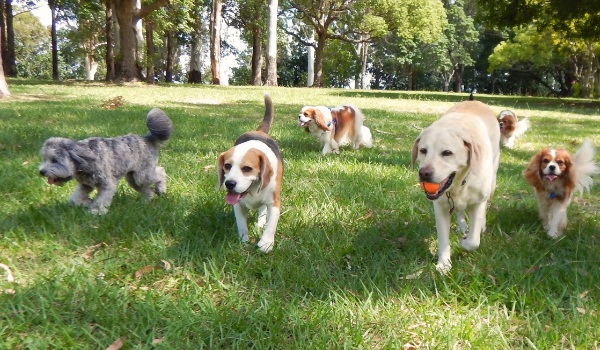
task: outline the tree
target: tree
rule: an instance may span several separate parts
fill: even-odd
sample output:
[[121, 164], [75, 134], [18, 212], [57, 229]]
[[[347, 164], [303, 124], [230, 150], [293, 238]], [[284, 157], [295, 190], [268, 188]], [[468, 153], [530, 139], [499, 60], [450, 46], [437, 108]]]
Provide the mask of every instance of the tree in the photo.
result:
[[112, 81], [115, 77], [114, 50], [114, 42], [113, 19], [113, 7], [112, 0], [104, 0], [105, 8], [105, 26], [106, 48], [106, 53], [105, 57], [106, 67], [106, 74], [105, 81]]
[[277, 24], [278, 0], [269, 0], [269, 18], [267, 32], [267, 73], [266, 86], [277, 86]]
[[165, 5], [169, 0], [154, 0], [150, 3], [142, 6], [138, 10], [136, 7], [136, 0], [113, 0], [115, 7], [115, 13], [118, 20], [120, 37], [121, 57], [120, 72], [118, 72], [118, 78], [122, 80], [131, 81], [137, 81], [142, 79], [137, 63], [137, 43], [138, 43], [134, 29], [134, 23], [138, 20], [147, 16], [157, 9]]
[[17, 75], [15, 48], [14, 25], [14, 18], [13, 11], [12, 0], [5, 0], [4, 3], [5, 7], [4, 10], [5, 20], [6, 46], [2, 51], [4, 55], [4, 67], [6, 76], [12, 77], [16, 77]]
[[210, 31], [210, 56], [211, 62], [212, 84], [217, 85], [221, 84], [220, 70], [221, 48], [221, 35], [222, 13], [222, 0], [213, 0], [211, 8]]
[[49, 50], [50, 40], [47, 27], [42, 25], [37, 17], [29, 12], [21, 12], [15, 19], [14, 23], [16, 55], [17, 61], [19, 68], [18, 76], [26, 78], [51, 79], [51, 55]]
[[[0, 54], [0, 98], [9, 97], [11, 96], [11, 94], [8, 87], [4, 73], [2, 57]], [[0, 42], [0, 52], [2, 47]]]

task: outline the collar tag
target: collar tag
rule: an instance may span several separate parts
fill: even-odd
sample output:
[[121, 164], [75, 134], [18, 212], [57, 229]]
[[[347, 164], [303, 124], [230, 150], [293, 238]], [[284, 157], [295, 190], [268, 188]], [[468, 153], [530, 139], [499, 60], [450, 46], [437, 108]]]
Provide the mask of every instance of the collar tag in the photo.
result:
[[550, 195], [550, 199], [554, 199], [555, 198], [555, 194], [553, 191]]

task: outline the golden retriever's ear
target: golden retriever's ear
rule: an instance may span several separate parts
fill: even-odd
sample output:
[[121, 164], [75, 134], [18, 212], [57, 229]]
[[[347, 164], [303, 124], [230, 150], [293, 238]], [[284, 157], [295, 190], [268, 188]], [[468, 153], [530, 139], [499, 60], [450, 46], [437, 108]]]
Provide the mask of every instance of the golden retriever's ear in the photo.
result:
[[540, 172], [541, 168], [540, 167], [543, 155], [542, 151], [536, 154], [531, 160], [528, 167], [523, 172], [524, 177], [527, 182], [538, 190], [542, 190], [544, 187], [540, 177]]
[[328, 131], [330, 131], [330, 128], [325, 124], [324, 117], [323, 113], [318, 109], [314, 109], [313, 115], [313, 119], [314, 119], [316, 125], [323, 130]]
[[216, 187], [216, 191], [218, 192], [221, 188], [224, 180], [224, 172], [223, 168], [224, 164], [224, 158], [225, 152], [219, 156], [217, 170], [218, 179], [218, 183]]
[[418, 155], [418, 145], [420, 141], [420, 138], [417, 138], [414, 143], [413, 145], [412, 152], [411, 165], [411, 169], [414, 170], [414, 167], [416, 159]]
[[273, 174], [273, 170], [268, 159], [265, 155], [261, 154], [260, 156], [259, 154], [259, 159], [261, 170], [260, 176], [261, 184], [259, 191], [265, 188], [270, 182], [270, 180]]
[[463, 140], [465, 148], [469, 151], [469, 163], [471, 172], [475, 175], [479, 174], [481, 167], [481, 150], [479, 144], [475, 143], [471, 143]]

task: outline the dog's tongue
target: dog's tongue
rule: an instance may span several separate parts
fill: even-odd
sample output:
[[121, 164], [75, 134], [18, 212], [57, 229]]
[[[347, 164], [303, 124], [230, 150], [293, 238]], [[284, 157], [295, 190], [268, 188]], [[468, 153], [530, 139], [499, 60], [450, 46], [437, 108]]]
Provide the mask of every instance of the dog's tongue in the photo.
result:
[[546, 175], [546, 178], [550, 181], [552, 181], [556, 179], [557, 177], [557, 175], [549, 174], [550, 175]]
[[300, 122], [298, 125], [298, 127], [302, 127], [308, 124], [307, 122]]
[[52, 183], [53, 185], [56, 179], [52, 177], [48, 177], [48, 184], [52, 185]]
[[240, 200], [241, 196], [241, 194], [235, 193], [227, 193], [225, 197], [225, 199], [226, 203], [230, 205], [234, 205]]

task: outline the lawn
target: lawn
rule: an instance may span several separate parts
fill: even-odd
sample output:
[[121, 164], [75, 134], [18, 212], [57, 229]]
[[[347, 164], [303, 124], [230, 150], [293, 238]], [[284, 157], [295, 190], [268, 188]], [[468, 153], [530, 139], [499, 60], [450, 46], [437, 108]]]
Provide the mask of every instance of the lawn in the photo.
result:
[[[574, 152], [586, 137], [600, 148], [600, 104], [582, 100], [476, 95], [496, 112], [506, 108], [531, 118], [532, 128], [511, 150], [502, 149], [497, 188], [487, 212], [488, 228], [477, 251], [467, 253], [459, 248], [458, 235], [451, 236], [453, 267], [447, 277], [435, 272], [437, 248], [433, 207], [416, 184], [416, 172], [410, 168], [410, 150], [416, 136], [450, 106], [469, 97], [465, 94], [296, 88], [118, 85], [9, 81], [13, 99], [0, 100], [0, 261], [11, 269], [15, 280], [9, 283], [6, 271], [0, 269], [0, 349], [104, 349], [120, 341], [125, 349], [196, 349], [200, 348], [317, 349], [600, 349], [600, 239], [598, 218], [600, 186], [574, 201], [569, 210], [569, 222], [563, 238], [551, 241], [542, 229], [533, 195], [521, 174], [532, 155], [544, 146], [563, 147]], [[63, 187], [51, 186], [38, 174], [39, 149], [47, 137], [60, 136], [75, 139], [146, 132], [145, 115], [153, 106], [163, 109], [174, 122], [174, 137], [161, 149], [159, 162], [169, 174], [167, 194], [147, 204], [122, 180], [108, 215], [96, 216], [66, 203], [76, 184], [73, 180]], [[285, 163], [281, 215], [272, 253], [266, 254], [239, 242], [232, 208], [224, 202], [224, 192], [215, 192], [217, 158], [243, 132], [256, 129], [264, 113], [263, 90], [271, 94], [276, 112], [271, 134], [279, 143]], [[349, 102], [364, 110], [376, 147], [355, 151], [347, 146], [337, 155], [321, 156], [319, 143], [297, 126], [297, 114], [304, 104], [333, 106]], [[259, 236], [252, 214], [249, 222], [253, 243]]]

